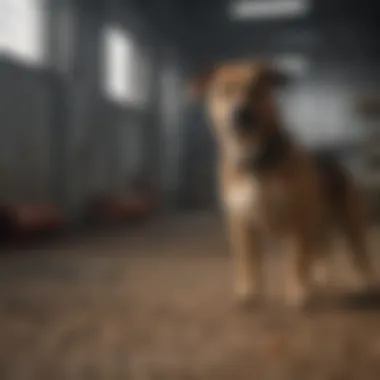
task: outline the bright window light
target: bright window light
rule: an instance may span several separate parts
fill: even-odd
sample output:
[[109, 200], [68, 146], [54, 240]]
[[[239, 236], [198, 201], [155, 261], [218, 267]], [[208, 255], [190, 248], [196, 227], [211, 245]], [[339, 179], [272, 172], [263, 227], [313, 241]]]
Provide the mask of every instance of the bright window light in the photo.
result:
[[281, 18], [306, 16], [310, 9], [310, 4], [308, 0], [236, 0], [231, 3], [229, 12], [232, 19], [242, 20], [247, 19]]
[[104, 29], [104, 77], [103, 75], [105, 92], [111, 99], [120, 103], [127, 103], [134, 102], [135, 98], [134, 84], [135, 58], [133, 41], [128, 36], [123, 29], [116, 27], [108, 27]]
[[45, 18], [44, 11], [43, 0], [0, 0], [0, 48], [3, 53], [13, 56], [29, 64], [41, 64], [44, 59], [44, 25]]

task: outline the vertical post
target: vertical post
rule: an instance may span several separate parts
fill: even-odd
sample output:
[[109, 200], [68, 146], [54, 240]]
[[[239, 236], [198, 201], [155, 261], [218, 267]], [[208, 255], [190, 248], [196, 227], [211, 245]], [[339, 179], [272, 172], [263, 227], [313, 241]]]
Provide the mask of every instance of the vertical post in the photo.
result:
[[67, 216], [73, 221], [77, 219], [80, 214], [84, 195], [83, 186], [78, 169], [77, 145], [78, 141], [78, 132], [92, 121], [92, 114], [97, 111], [97, 104], [99, 97], [98, 33], [100, 21], [99, 1], [91, 3], [85, 0], [45, 0], [47, 13], [46, 45], [47, 49], [46, 57], [49, 65], [48, 84], [51, 90], [51, 112], [50, 116], [51, 144], [51, 167], [52, 171], [51, 180], [53, 198], [62, 208]]
[[99, 129], [103, 128], [102, 122], [98, 122], [99, 116], [99, 105], [100, 101], [99, 92], [99, 33], [102, 22], [102, 5], [100, 1], [76, 0], [75, 41], [73, 45], [73, 63], [67, 75], [67, 80], [70, 103], [69, 105], [70, 111], [67, 154], [69, 175], [68, 182], [67, 204], [72, 219], [80, 221], [85, 203], [92, 190], [91, 171], [87, 164], [94, 159], [93, 150], [97, 148], [97, 139], [101, 139]]
[[46, 60], [48, 64], [47, 84], [50, 89], [50, 147], [51, 187], [52, 197], [54, 201], [66, 211], [69, 173], [68, 172], [68, 150], [69, 104], [69, 97], [65, 74], [61, 69], [61, 63], [63, 58], [61, 53], [62, 13], [62, 2], [55, 0], [46, 0], [46, 39], [45, 43], [46, 51]]
[[162, 123], [160, 111], [161, 81], [162, 58], [159, 49], [151, 49], [151, 54], [152, 70], [150, 88], [150, 96], [147, 109], [144, 126], [143, 141], [144, 156], [143, 161], [144, 171], [149, 178], [155, 185], [160, 186], [161, 182], [160, 174], [161, 170], [161, 156], [160, 152], [162, 147], [160, 131], [161, 131]]

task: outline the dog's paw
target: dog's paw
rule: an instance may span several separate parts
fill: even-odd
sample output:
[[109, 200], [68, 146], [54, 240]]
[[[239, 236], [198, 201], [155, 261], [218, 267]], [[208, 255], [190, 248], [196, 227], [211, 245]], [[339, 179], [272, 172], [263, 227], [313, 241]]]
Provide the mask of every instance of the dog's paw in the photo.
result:
[[380, 292], [380, 283], [379, 278], [372, 273], [368, 273], [370, 274], [366, 274], [362, 275], [361, 281], [359, 286], [358, 287], [361, 292], [373, 293]]
[[369, 281], [362, 287], [362, 291], [367, 293], [370, 294], [380, 294], [380, 283], [377, 281]]
[[285, 302], [287, 306], [294, 307], [303, 307], [306, 303], [308, 297], [308, 293], [303, 285], [299, 284], [289, 284], [286, 289], [285, 298]]
[[256, 310], [260, 307], [262, 306], [263, 302], [262, 298], [256, 295], [250, 295], [252, 296], [248, 297], [237, 299], [237, 308], [243, 311], [252, 311]]
[[239, 283], [235, 288], [235, 296], [236, 302], [239, 308], [239, 309], [246, 310], [250, 310], [254, 309], [260, 305], [261, 301], [261, 299], [256, 291], [253, 290], [253, 287], [246, 283]]
[[322, 288], [328, 285], [329, 281], [329, 273], [327, 264], [323, 262], [317, 262], [313, 270], [313, 279], [314, 283], [318, 288]]

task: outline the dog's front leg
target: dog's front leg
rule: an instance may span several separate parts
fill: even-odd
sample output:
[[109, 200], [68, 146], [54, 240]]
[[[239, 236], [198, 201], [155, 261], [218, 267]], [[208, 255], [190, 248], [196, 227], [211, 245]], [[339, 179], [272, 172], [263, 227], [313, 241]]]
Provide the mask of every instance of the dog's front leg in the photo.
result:
[[301, 234], [291, 234], [285, 238], [285, 246], [287, 261], [290, 265], [288, 267], [289, 270], [287, 284], [285, 288], [286, 292], [285, 296], [287, 304], [294, 306], [300, 306], [305, 302], [310, 290], [311, 274], [311, 266], [313, 259], [313, 252], [307, 238]]
[[262, 283], [262, 272], [261, 263], [262, 259], [261, 246], [258, 232], [253, 228], [251, 219], [247, 215], [243, 215], [238, 213], [233, 213], [228, 216], [229, 222], [229, 229], [231, 242], [232, 254], [234, 269], [234, 289], [238, 301], [244, 304], [258, 300], [261, 291]]

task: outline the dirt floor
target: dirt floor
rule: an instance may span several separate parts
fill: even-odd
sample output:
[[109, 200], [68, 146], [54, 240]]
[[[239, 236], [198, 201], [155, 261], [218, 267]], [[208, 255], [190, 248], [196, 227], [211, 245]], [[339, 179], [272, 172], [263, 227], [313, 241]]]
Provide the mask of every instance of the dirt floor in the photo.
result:
[[[0, 257], [0, 380], [114, 379], [139, 380], [157, 379], [168, 380], [196, 379], [219, 380], [261, 379], [276, 380], [313, 380], [380, 379], [380, 304], [361, 297], [341, 295], [342, 289], [348, 292], [354, 290], [358, 284], [348, 264], [338, 255], [333, 267], [334, 281], [326, 292], [333, 301], [322, 302], [319, 307], [305, 311], [290, 310], [276, 304], [254, 311], [239, 310], [233, 301], [230, 283], [230, 268], [226, 242], [221, 225], [215, 217], [199, 214], [161, 219], [149, 226], [57, 243], [50, 243], [42, 248], [5, 254]], [[373, 250], [380, 246], [375, 231], [372, 235]]]

